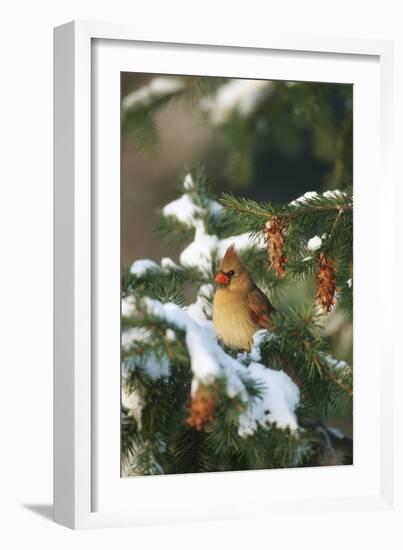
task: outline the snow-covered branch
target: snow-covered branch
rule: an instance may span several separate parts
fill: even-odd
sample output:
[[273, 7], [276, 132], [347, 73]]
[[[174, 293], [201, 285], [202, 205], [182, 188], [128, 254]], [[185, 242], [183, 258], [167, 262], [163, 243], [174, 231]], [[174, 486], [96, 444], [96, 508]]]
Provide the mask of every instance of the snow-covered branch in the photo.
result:
[[[260, 356], [258, 351], [261, 344], [268, 341], [271, 336], [265, 337], [266, 331], [258, 331], [249, 358], [249, 366], [245, 365], [245, 353], [240, 361], [227, 354], [219, 344], [211, 322], [205, 316], [205, 287], [199, 294], [196, 303], [186, 308], [181, 308], [174, 303], [163, 304], [159, 301], [146, 298], [142, 301], [141, 308], [144, 313], [166, 323], [170, 328], [184, 333], [192, 374], [192, 393], [195, 393], [200, 385], [210, 385], [217, 381], [224, 382], [227, 396], [231, 399], [238, 397], [244, 404], [244, 411], [240, 414], [238, 434], [242, 436], [252, 435], [259, 425], [275, 424], [278, 428], [296, 430], [298, 426], [295, 412], [299, 403], [299, 389], [284, 371], [272, 370], [267, 366], [252, 360]], [[166, 357], [158, 358], [152, 353], [146, 355], [140, 366], [144, 373], [154, 379], [169, 375], [169, 362]], [[129, 331], [123, 333], [125, 347], [132, 336], [136, 338], [142, 335], [136, 331], [134, 334]], [[248, 390], [248, 383], [259, 389], [259, 396], [250, 396]], [[126, 300], [124, 308], [126, 314], [136, 314], [136, 306], [128, 307]], [[131, 361], [123, 363], [124, 377], [131, 369]]]

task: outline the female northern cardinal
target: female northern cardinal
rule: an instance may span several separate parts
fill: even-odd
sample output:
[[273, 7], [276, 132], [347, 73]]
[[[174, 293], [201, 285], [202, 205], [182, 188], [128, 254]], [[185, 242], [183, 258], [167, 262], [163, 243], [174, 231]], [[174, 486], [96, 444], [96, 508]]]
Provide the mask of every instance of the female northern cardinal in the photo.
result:
[[213, 303], [213, 324], [218, 335], [225, 345], [233, 349], [250, 350], [254, 333], [261, 328], [272, 330], [273, 326], [269, 316], [274, 309], [269, 300], [256, 285], [247, 270], [240, 261], [233, 245], [227, 249], [215, 278], [217, 288]]

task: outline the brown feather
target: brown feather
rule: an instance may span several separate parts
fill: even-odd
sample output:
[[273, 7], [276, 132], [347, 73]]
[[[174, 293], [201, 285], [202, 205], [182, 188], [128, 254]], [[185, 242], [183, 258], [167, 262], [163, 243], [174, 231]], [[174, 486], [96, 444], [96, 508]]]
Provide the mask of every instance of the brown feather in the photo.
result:
[[270, 313], [274, 312], [274, 308], [268, 299], [262, 291], [256, 286], [255, 289], [248, 293], [248, 304], [253, 321], [263, 328], [270, 329], [274, 328], [273, 324], [269, 317]]
[[235, 258], [238, 259], [238, 258], [234, 243], [233, 245], [232, 243], [227, 249], [224, 255], [223, 261], [226, 261], [224, 260], [230, 261]]

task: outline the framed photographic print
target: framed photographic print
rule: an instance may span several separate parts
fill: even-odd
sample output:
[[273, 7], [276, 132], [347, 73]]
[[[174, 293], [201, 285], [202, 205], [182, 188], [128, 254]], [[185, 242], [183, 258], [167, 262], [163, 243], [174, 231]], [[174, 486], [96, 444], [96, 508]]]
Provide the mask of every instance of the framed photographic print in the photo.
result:
[[392, 46], [390, 42], [278, 36], [223, 42], [211, 36], [198, 45], [185, 37], [152, 37], [124, 25], [70, 23], [55, 29], [55, 521], [74, 528], [262, 516], [285, 505], [292, 514], [308, 500], [313, 511], [346, 507], [359, 510], [386, 509], [393, 503], [393, 442], [389, 419], [394, 412], [391, 396], [393, 357], [385, 358], [388, 324], [373, 323], [373, 310], [387, 311], [384, 294], [390, 275], [380, 268], [394, 242], [383, 238], [390, 229], [387, 203], [393, 192], [390, 173]]

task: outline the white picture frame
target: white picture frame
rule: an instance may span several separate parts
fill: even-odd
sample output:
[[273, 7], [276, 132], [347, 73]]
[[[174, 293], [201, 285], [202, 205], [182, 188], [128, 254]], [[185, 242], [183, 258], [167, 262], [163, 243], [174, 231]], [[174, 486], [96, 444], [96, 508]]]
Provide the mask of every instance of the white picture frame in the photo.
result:
[[[364, 268], [375, 254], [380, 264], [393, 253], [394, 238], [382, 238], [393, 233], [390, 209], [393, 199], [392, 152], [393, 89], [393, 44], [387, 41], [277, 35], [256, 38], [254, 42], [237, 37], [223, 41], [208, 35], [200, 42], [182, 34], [154, 36], [129, 26], [105, 23], [72, 22], [55, 29], [55, 274], [54, 499], [55, 521], [72, 528], [84, 528], [264, 516], [269, 512], [295, 514], [303, 507], [314, 514], [325, 510], [394, 511], [394, 495], [393, 398], [393, 372], [395, 358], [380, 351], [390, 336], [387, 323], [380, 327], [370, 323], [365, 302], [368, 292], [375, 307], [387, 312], [391, 306], [383, 289], [390, 287], [390, 273], [374, 269], [371, 276], [365, 276]], [[97, 193], [99, 182], [107, 174], [116, 185], [116, 168], [120, 163], [119, 118], [115, 78], [121, 70], [192, 74], [206, 74], [206, 55], [213, 75], [230, 71], [233, 76], [350, 82], [356, 85], [354, 112], [354, 177], [357, 208], [355, 214], [355, 362], [366, 364], [366, 371], [356, 369], [354, 466], [296, 470], [241, 472], [121, 479], [116, 460], [120, 449], [115, 413], [120, 404], [119, 367], [112, 378], [98, 375], [99, 346], [103, 344], [102, 355], [115, 362], [120, 308], [114, 306], [119, 258], [119, 192], [114, 184], [101, 187], [107, 192]], [[102, 220], [107, 208], [112, 215], [107, 234], [102, 231]], [[99, 334], [110, 334], [115, 346], [99, 338]], [[199, 497], [193, 506], [185, 497], [191, 492]], [[101, 281], [93, 278], [102, 266], [105, 275]], [[271, 58], [270, 70], [263, 66], [259, 59]], [[376, 340], [380, 346], [369, 350], [365, 343]], [[376, 436], [369, 438], [366, 423], [371, 425]], [[98, 117], [100, 105], [103, 113], [113, 112], [111, 116]], [[373, 117], [365, 123], [367, 112], [373, 112]], [[108, 156], [98, 155], [108, 146]], [[260, 490], [267, 483], [271, 491]], [[248, 61], [243, 70], [241, 57]], [[384, 182], [379, 196], [379, 181]], [[366, 193], [360, 182], [366, 182]]]

